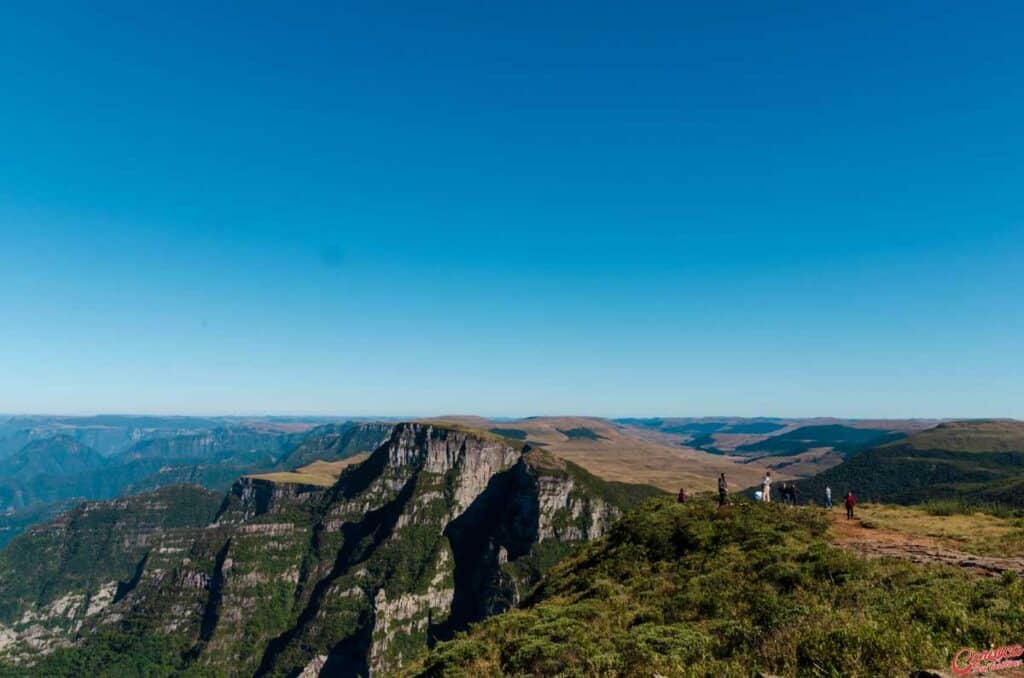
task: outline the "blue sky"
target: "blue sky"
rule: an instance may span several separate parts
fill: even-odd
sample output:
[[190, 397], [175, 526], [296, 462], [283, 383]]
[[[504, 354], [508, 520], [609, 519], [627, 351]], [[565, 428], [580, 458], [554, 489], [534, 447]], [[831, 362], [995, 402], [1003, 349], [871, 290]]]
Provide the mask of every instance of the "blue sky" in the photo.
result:
[[648, 415], [1024, 416], [1024, 54], [1019, 41], [1021, 4], [932, 2], [903, 3], [592, 3], [143, 3], [5, 3], [0, 10], [0, 412], [297, 413], [422, 415], [438, 413]]

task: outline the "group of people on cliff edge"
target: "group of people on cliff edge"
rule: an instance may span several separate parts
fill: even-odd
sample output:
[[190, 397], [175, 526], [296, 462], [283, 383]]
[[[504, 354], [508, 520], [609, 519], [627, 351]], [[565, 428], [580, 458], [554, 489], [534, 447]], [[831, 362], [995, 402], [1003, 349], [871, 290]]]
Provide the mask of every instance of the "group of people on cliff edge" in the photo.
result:
[[[771, 503], [771, 490], [772, 480], [770, 471], [766, 471], [761, 483], [761, 490], [755, 493], [755, 498], [759, 501], [766, 503]], [[788, 482], [782, 486], [781, 493], [782, 502], [798, 505], [798, 492], [795, 484]], [[718, 495], [720, 507], [728, 503], [729, 487], [724, 471], [718, 478]], [[856, 500], [852, 491], [848, 491], [844, 498], [844, 505], [846, 509], [847, 519], [853, 519]], [[833, 508], [831, 486], [825, 486], [824, 506], [828, 509]], [[679, 503], [684, 503], [690, 498], [682, 486], [679, 491], [677, 499]]]
[[[772, 480], [770, 471], [766, 471], [761, 483], [761, 490], [758, 499], [763, 502], [771, 503], [771, 490]], [[783, 503], [791, 503], [795, 506], [798, 502], [798, 495], [796, 486], [792, 483], [785, 483], [782, 488], [781, 494]], [[856, 499], [852, 491], [848, 490], [843, 501], [847, 515], [847, 519], [853, 519]], [[830, 509], [833, 507], [831, 487], [826, 485], [824, 493], [824, 507]]]

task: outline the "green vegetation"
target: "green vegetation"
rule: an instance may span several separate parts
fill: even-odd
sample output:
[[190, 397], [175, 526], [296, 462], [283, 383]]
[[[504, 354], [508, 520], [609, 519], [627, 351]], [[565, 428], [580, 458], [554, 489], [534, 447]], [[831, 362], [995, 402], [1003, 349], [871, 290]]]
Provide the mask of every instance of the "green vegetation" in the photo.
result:
[[780, 423], [765, 421], [756, 421], [758, 422], [739, 423], [728, 426], [723, 432], [735, 434], [767, 434], [781, 429], [786, 426]]
[[0, 545], [38, 520], [50, 517], [73, 501], [107, 499], [178, 484], [195, 484], [219, 491], [226, 491], [240, 475], [271, 469], [280, 455], [295, 444], [296, 434], [260, 430], [243, 427], [221, 426], [204, 432], [151, 438], [139, 441], [121, 454], [105, 457], [69, 435], [57, 435], [30, 441], [9, 457], [0, 461], [0, 511], [6, 514], [0, 525], [5, 529], [0, 536]]
[[[96, 634], [87, 649], [78, 647], [59, 649], [30, 668], [0, 665], [0, 678], [23, 678], [27, 676], [44, 676], [48, 678], [59, 676], [75, 677], [86, 676], [97, 678], [148, 678], [158, 676], [164, 677], [181, 674], [183, 667], [182, 656], [188, 648], [179, 636], [162, 634], [151, 628], [145, 628], [139, 625], [131, 625], [115, 630], [104, 630]], [[209, 671], [189, 671], [190, 676], [214, 676], [227, 674]]]
[[606, 438], [588, 427], [576, 427], [569, 429], [557, 429], [571, 440], [601, 440]]
[[867, 561], [827, 544], [828, 521], [823, 512], [741, 502], [722, 511], [704, 499], [680, 505], [668, 500], [651, 500], [619, 522], [609, 535], [555, 566], [521, 608], [488, 620], [438, 647], [409, 673], [426, 676], [525, 675], [604, 676], [749, 676], [761, 671], [783, 675], [844, 676], [904, 675], [913, 669], [948, 666], [951, 655], [961, 646], [986, 647], [1010, 643], [1024, 623], [1024, 579], [979, 579], [945, 567], [922, 568], [900, 561]]
[[516, 440], [525, 441], [528, 435], [526, 431], [520, 429], [510, 428], [490, 428], [490, 432], [503, 437]]
[[148, 459], [177, 460], [184, 459], [200, 459], [208, 463], [232, 460], [238, 463], [264, 463], [269, 456], [271, 461], [278, 458], [297, 441], [294, 435], [240, 428], [222, 427], [198, 433], [157, 438], [142, 441], [114, 459], [121, 461]]
[[882, 429], [860, 428], [834, 424], [806, 426], [755, 443], [739, 446], [736, 452], [749, 453], [764, 453], [772, 455], [787, 456], [801, 453], [815, 448], [830, 447], [845, 455], [851, 455], [867, 448], [884, 444], [904, 437], [904, 434]]
[[623, 418], [613, 420], [621, 424], [657, 429], [665, 433], [699, 435], [706, 435], [712, 433], [721, 433], [755, 435], [768, 434], [786, 427], [785, 423], [768, 420], [748, 420], [727, 418], [718, 420], [712, 420], [684, 421], [684, 423], [675, 423], [680, 420], [668, 421], [656, 418]]
[[99, 468], [105, 465], [106, 459], [93, 449], [66, 435], [58, 435], [51, 438], [32, 441], [3, 462], [5, 470], [5, 481], [15, 478], [30, 478], [40, 475], [62, 476], [74, 474]]
[[985, 452], [989, 453], [1010, 452], [1024, 452], [1024, 422], [1012, 420], [966, 420], [945, 423], [910, 436], [901, 447], [917, 450], [942, 450], [954, 452]]
[[[602, 533], [626, 507], [660, 492], [654, 488], [606, 482], [571, 463], [496, 434], [433, 423], [397, 425], [394, 448], [381, 447], [360, 464], [342, 468], [358, 457], [314, 464], [237, 483], [222, 502], [196, 488], [177, 488], [111, 502], [91, 502], [13, 542], [0, 559], [0, 621], [18, 637], [3, 654], [10, 663], [29, 660], [27, 675], [53, 676], [190, 675], [293, 675], [317, 655], [331, 655], [330, 674], [385, 674], [425, 655], [431, 642], [449, 638], [472, 623], [510, 608], [552, 566], [588, 538]], [[34, 624], [38, 623], [50, 654], [41, 657]]]
[[684, 446], [695, 448], [713, 454], [724, 454], [724, 452], [714, 446], [716, 442], [711, 434], [705, 434], [696, 437], [689, 441], [681, 444]]
[[46, 527], [37, 529], [13, 539], [0, 554], [0, 622], [10, 624], [19, 617], [26, 606], [44, 606], [67, 593], [95, 590], [103, 583], [129, 581], [148, 549], [146, 539], [177, 528], [198, 527], [209, 523], [221, 502], [220, 495], [195, 487], [183, 486], [163, 489], [155, 493], [127, 498], [116, 503], [84, 503], [68, 512]]
[[707, 435], [711, 433], [718, 432], [726, 427], [728, 423], [719, 421], [711, 422], [705, 422], [691, 422], [679, 425], [663, 425], [658, 427], [665, 433]]
[[982, 511], [976, 507], [952, 501], [936, 501], [917, 506], [903, 506], [891, 504], [860, 504], [857, 509], [860, 526], [868, 528], [876, 528], [898, 533], [909, 541], [933, 541], [948, 549], [979, 556], [1012, 557], [1024, 557], [1024, 520], [1019, 509], [1003, 512], [998, 510]]
[[30, 526], [46, 521], [73, 506], [74, 502], [70, 499], [46, 504], [36, 504], [30, 508], [19, 511], [10, 511], [0, 515], [0, 549]]
[[968, 421], [946, 423], [901, 440], [868, 450], [814, 477], [797, 483], [804, 498], [822, 497], [826, 485], [831, 486], [834, 496], [841, 496], [851, 488], [860, 499], [905, 504], [913, 504], [931, 501], [953, 502], [975, 507], [991, 507], [996, 511], [1024, 508], [1024, 423], [1007, 421]]
[[527, 447], [524, 458], [528, 465], [540, 474], [560, 478], [569, 478], [590, 497], [597, 497], [624, 511], [634, 507], [643, 501], [652, 497], [663, 496], [667, 493], [656, 487], [639, 483], [626, 483], [615, 481], [609, 481], [591, 473], [579, 465], [556, 456], [548, 451], [534, 446], [531, 442]]
[[1016, 508], [1000, 503], [971, 503], [962, 499], [952, 500], [930, 500], [922, 504], [921, 508], [930, 515], [935, 516], [970, 515], [981, 513], [1001, 518], [1018, 517], [1024, 517], [1024, 509]]
[[387, 440], [393, 428], [391, 424], [376, 422], [359, 423], [355, 422], [345, 422], [341, 424], [330, 424], [318, 427], [308, 432], [300, 444], [281, 458], [276, 469], [290, 471], [317, 461], [339, 461], [355, 455], [371, 453]]

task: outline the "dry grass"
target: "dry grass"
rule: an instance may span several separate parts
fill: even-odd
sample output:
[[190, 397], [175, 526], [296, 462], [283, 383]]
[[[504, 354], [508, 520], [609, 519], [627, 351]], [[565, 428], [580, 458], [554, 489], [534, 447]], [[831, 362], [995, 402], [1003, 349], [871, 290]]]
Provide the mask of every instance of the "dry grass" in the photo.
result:
[[329, 487], [335, 483], [344, 468], [361, 462], [368, 458], [369, 454], [358, 454], [340, 461], [331, 462], [321, 461], [315, 461], [292, 472], [277, 472], [251, 475], [247, 477], [282, 483], [304, 484], [325, 487]]
[[[619, 425], [604, 419], [584, 417], [540, 417], [498, 422], [470, 416], [445, 416], [437, 420], [485, 430], [491, 428], [518, 429], [527, 433], [527, 442], [541, 446], [546, 451], [575, 463], [603, 479], [623, 482], [649, 484], [671, 492], [683, 487], [691, 491], [715, 491], [718, 474], [725, 473], [734, 491], [758, 483], [769, 463], [779, 462], [778, 458], [744, 464], [745, 458], [711, 454], [680, 445], [681, 437], [662, 433], [658, 431]], [[582, 428], [591, 429], [600, 439], [571, 438], [562, 432]], [[781, 481], [793, 477], [785, 468], [772, 474]]]
[[920, 538], [929, 538], [944, 546], [967, 553], [985, 556], [1016, 557], [1024, 555], [1024, 524], [1021, 519], [997, 517], [982, 513], [941, 516], [930, 515], [922, 508], [880, 504], [865, 504], [857, 506], [857, 514], [860, 521], [882, 529]]

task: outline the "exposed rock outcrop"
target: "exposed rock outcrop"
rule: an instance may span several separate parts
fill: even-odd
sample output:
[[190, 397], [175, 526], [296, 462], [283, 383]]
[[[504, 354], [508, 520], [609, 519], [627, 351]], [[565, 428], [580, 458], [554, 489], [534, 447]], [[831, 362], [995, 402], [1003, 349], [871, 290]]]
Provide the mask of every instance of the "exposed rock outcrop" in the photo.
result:
[[[243, 478], [234, 484], [211, 523], [184, 534], [146, 537], [133, 576], [121, 578], [115, 595], [86, 589], [77, 605], [93, 611], [74, 630], [58, 637], [64, 643], [75, 641], [84, 653], [103, 640], [92, 632], [102, 627], [136, 635], [144, 628], [159, 629], [194, 665], [244, 675], [363, 675], [388, 673], [474, 621], [507, 609], [575, 542], [600, 536], [622, 510], [603, 483], [576, 466], [493, 434], [425, 423], [408, 423], [389, 428], [390, 435], [365, 462], [345, 470], [335, 485], [328, 487], [275, 482], [261, 478]], [[0, 642], [14, 648], [25, 639], [10, 639], [0, 627]]]

